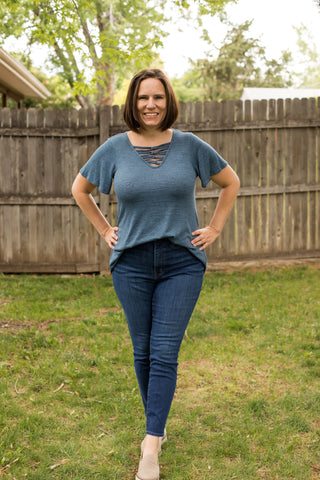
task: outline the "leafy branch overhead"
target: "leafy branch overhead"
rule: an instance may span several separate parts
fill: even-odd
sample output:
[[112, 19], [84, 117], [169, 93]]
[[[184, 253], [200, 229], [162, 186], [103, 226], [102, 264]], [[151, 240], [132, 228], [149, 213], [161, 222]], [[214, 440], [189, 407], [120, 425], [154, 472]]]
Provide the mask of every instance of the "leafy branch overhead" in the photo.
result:
[[[109, 104], [113, 101], [116, 77], [124, 78], [130, 72], [149, 66], [157, 57], [157, 48], [162, 45], [162, 40], [166, 34], [164, 26], [171, 19], [163, 12], [170, 11], [167, 0], [21, 0], [0, 0], [0, 39], [4, 40], [10, 36], [23, 40], [30, 51], [39, 45], [45, 45], [48, 50], [48, 59], [51, 65], [60, 72], [61, 77], [67, 82], [78, 101], [84, 107], [93, 103], [99, 105]], [[233, 0], [172, 0], [172, 7], [178, 9], [180, 15], [187, 15], [191, 7], [197, 7], [199, 18], [204, 14], [214, 14], [222, 11], [225, 4]]]

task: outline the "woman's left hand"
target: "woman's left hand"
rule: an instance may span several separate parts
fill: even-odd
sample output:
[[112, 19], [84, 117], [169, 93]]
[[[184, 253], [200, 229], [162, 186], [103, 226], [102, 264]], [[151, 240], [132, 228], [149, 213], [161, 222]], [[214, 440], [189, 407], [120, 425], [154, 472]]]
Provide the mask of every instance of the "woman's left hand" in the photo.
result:
[[191, 244], [196, 247], [200, 247], [199, 250], [203, 250], [215, 241], [218, 236], [220, 235], [220, 232], [214, 227], [208, 226], [206, 227], [192, 232], [192, 236], [196, 237], [192, 239]]

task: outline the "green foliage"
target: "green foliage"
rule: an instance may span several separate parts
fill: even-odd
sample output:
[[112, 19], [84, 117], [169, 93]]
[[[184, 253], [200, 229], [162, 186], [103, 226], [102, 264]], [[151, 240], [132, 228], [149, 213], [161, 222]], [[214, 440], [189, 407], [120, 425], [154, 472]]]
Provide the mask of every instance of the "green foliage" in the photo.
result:
[[294, 74], [291, 70], [292, 58], [291, 52], [287, 51], [283, 51], [280, 60], [278, 61], [274, 59], [269, 60], [265, 59], [264, 71], [260, 80], [260, 85], [258, 81], [257, 86], [264, 87], [271, 87], [280, 88], [289, 87], [293, 85], [294, 78]]
[[[224, 0], [173, 0], [173, 3], [181, 9], [183, 10], [187, 10], [191, 7], [196, 6], [198, 10], [199, 17], [206, 15], [214, 15], [223, 13], [223, 10], [227, 2]], [[237, 2], [237, 0], [230, 0], [233, 4]]]
[[296, 31], [298, 39], [297, 42], [300, 55], [300, 71], [295, 73], [299, 86], [307, 88], [320, 87], [320, 54], [314, 41], [308, 29], [305, 25], [301, 25], [298, 27], [294, 27]]
[[[164, 21], [164, 15], [151, 6], [151, 1], [135, 0], [131, 2], [103, 0], [69, 0], [33, 1], [25, 0], [21, 2], [11, 1], [0, 1], [0, 32], [2, 39], [12, 35], [18, 38], [24, 36], [31, 47], [39, 44], [48, 46], [48, 57], [52, 66], [59, 70], [61, 76], [71, 87], [80, 103], [85, 105], [93, 101], [99, 104], [112, 102], [115, 75], [119, 72], [123, 74], [134, 68], [138, 69], [148, 64], [155, 55], [154, 48], [160, 45], [164, 33], [161, 28]], [[159, 8], [164, 4], [162, 0], [157, 1]], [[88, 89], [88, 83], [94, 81], [94, 89], [91, 84]], [[89, 94], [94, 95], [90, 100]]]
[[[192, 66], [181, 79], [175, 79], [174, 83], [178, 91], [179, 99], [183, 101], [188, 95], [188, 88], [193, 92], [192, 101], [231, 100], [240, 98], [244, 87], [254, 86], [259, 87], [283, 87], [291, 85], [292, 81], [288, 68], [291, 61], [291, 56], [289, 52], [283, 52], [280, 60], [267, 60], [265, 53], [265, 48], [261, 46], [259, 40], [248, 36], [249, 30], [252, 22], [247, 21], [239, 25], [229, 25], [229, 29], [216, 58], [212, 54], [208, 54], [206, 58], [191, 62]], [[212, 43], [208, 32], [204, 32], [204, 37], [208, 42]]]
[[202, 93], [202, 81], [201, 74], [200, 70], [194, 68], [187, 71], [182, 77], [178, 78], [174, 78], [172, 81], [173, 86], [179, 101], [187, 103], [188, 102], [196, 102], [202, 98], [201, 91]]
[[[42, 108], [76, 108], [78, 104], [74, 96], [71, 86], [59, 75], [49, 76], [38, 68], [34, 67], [30, 58], [27, 54], [23, 54], [15, 52], [11, 52], [11, 55], [17, 59], [21, 63], [48, 89], [51, 94], [49, 98], [45, 100], [28, 98], [23, 99], [21, 103], [24, 107], [29, 108], [41, 107]], [[8, 99], [8, 106], [15, 108], [16, 104], [12, 100]]]

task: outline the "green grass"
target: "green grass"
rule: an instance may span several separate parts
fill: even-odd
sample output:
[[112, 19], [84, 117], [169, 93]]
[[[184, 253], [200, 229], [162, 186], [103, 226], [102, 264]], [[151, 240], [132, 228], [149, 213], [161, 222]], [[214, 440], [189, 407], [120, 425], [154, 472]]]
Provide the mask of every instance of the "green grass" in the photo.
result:
[[[178, 383], [176, 394], [167, 425], [169, 439], [160, 458], [162, 480], [256, 480], [263, 479], [300, 480], [320, 478], [320, 271], [309, 266], [256, 272], [216, 273], [207, 274], [202, 292], [181, 349]], [[133, 367], [131, 345], [124, 317], [113, 289], [111, 277], [85, 276], [65, 278], [57, 276], [2, 276], [0, 280], [0, 478], [23, 480], [71, 479], [82, 480], [133, 480], [139, 460], [140, 442], [144, 435], [144, 418]]]

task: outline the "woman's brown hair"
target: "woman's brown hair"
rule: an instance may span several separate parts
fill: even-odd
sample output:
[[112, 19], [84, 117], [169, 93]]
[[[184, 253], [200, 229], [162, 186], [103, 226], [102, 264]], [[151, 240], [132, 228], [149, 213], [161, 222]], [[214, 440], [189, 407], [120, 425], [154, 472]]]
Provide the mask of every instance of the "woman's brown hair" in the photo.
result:
[[145, 69], [136, 74], [132, 79], [129, 86], [123, 113], [124, 120], [131, 130], [137, 133], [141, 125], [139, 119], [139, 115], [137, 107], [137, 98], [141, 82], [146, 79], [153, 78], [160, 80], [164, 87], [167, 101], [167, 107], [166, 114], [160, 125], [160, 129], [163, 131], [171, 127], [177, 119], [179, 112], [179, 104], [171, 83], [167, 76], [159, 69]]

